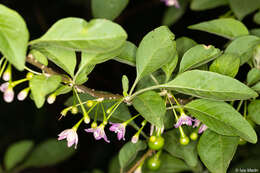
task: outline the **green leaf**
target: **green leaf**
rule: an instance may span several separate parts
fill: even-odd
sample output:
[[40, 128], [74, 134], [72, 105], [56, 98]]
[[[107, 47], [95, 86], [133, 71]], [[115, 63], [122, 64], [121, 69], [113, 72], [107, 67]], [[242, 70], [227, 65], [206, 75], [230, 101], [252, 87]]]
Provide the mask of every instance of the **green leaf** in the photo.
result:
[[179, 140], [180, 138], [179, 130], [177, 129], [173, 129], [175, 130], [168, 131], [163, 135], [166, 140], [165, 141], [164, 149], [173, 156], [176, 157], [183, 159], [189, 166], [194, 167], [198, 164], [198, 160], [196, 148], [198, 142], [192, 141], [187, 145], [185, 146], [180, 144]]
[[130, 0], [92, 0], [91, 3], [91, 7], [93, 16], [96, 18], [105, 18], [111, 20], [113, 20], [120, 15], [120, 13], [124, 10], [127, 5], [129, 1]]
[[177, 8], [174, 6], [169, 7], [165, 10], [162, 21], [162, 24], [165, 25], [169, 26], [174, 24], [175, 23], [182, 17], [185, 12], [189, 1], [187, 0], [181, 0], [183, 1], [179, 1], [180, 7], [181, 8]]
[[9, 146], [5, 155], [4, 161], [6, 170], [10, 170], [16, 166], [19, 163], [26, 157], [33, 147], [34, 144], [33, 141], [27, 140], [22, 140], [24, 141], [20, 141], [13, 144], [10, 147]]
[[256, 124], [260, 125], [260, 100], [255, 100], [251, 102], [248, 106], [248, 115]]
[[36, 40], [30, 42], [31, 46], [37, 44], [37, 46], [48, 45], [79, 51], [83, 51], [89, 53], [103, 53], [111, 51], [120, 47], [124, 44], [127, 37], [127, 35], [123, 28], [117, 24], [105, 19], [95, 19], [88, 22], [82, 19], [78, 18], [66, 18], [58, 21], [40, 38]]
[[146, 143], [147, 142], [141, 141], [140, 140], [136, 143], [135, 144], [131, 142], [131, 141], [125, 144], [121, 149], [119, 153], [119, 159], [120, 167], [123, 168], [127, 167], [130, 163], [134, 160], [138, 153], [139, 152], [146, 149], [147, 146]]
[[163, 66], [162, 69], [164, 72], [166, 76], [166, 80], [167, 82], [170, 78], [176, 67], [178, 63], [178, 55], [176, 51], [175, 55], [170, 63]]
[[197, 45], [191, 48], [184, 54], [182, 59], [180, 63], [180, 66], [179, 73], [181, 73], [189, 69], [195, 68], [207, 63], [208, 62], [214, 59], [220, 54], [220, 50], [210, 45], [211, 46], [200, 45], [202, 44], [198, 45]]
[[218, 35], [224, 37], [228, 39], [234, 39], [235, 37], [242, 36], [250, 34], [249, 33], [245, 25], [239, 21], [231, 18], [223, 18], [221, 19], [217, 19], [209, 21], [199, 23], [199, 24], [192, 25], [187, 28], [191, 29], [198, 30], [207, 32]]
[[253, 17], [254, 22], [260, 25], [260, 12], [259, 10], [256, 14], [255, 12], [254, 19]]
[[55, 75], [48, 77], [44, 75], [37, 75], [32, 78], [29, 83], [34, 101], [37, 107], [38, 108], [42, 107], [45, 101], [45, 97], [50, 93], [56, 90], [58, 87], [61, 81], [61, 77], [56, 75]]
[[1, 4], [0, 5], [0, 51], [7, 60], [15, 66], [18, 70], [22, 70], [24, 69], [25, 61], [26, 57], [27, 45], [29, 39], [29, 35], [26, 24], [25, 23], [23, 19], [18, 13], [13, 10], [8, 8]]
[[127, 93], [129, 89], [129, 81], [126, 75], [123, 75], [122, 80], [122, 81], [123, 95], [126, 96], [127, 96]]
[[79, 85], [82, 84], [88, 80], [87, 75], [94, 69], [95, 65], [106, 61], [115, 57], [119, 55], [122, 50], [122, 46], [118, 48], [109, 52], [103, 53], [90, 53], [82, 52], [81, 57], [81, 61], [77, 72], [74, 78], [75, 83]]
[[203, 123], [207, 125], [210, 129], [220, 134], [230, 136], [239, 136], [244, 139], [252, 143], [256, 143], [257, 141], [257, 136], [254, 130], [250, 124], [244, 119], [242, 115], [238, 112], [230, 105], [224, 102], [207, 100], [205, 99], [197, 99], [185, 105], [185, 107], [191, 114], [193, 116], [198, 119]]
[[236, 56], [236, 54], [231, 54], [225, 53], [213, 61], [213, 62], [210, 66], [210, 71], [225, 75], [229, 76], [234, 78], [238, 72], [240, 65], [240, 60], [239, 56]]
[[177, 39], [176, 42], [176, 46], [178, 54], [180, 58], [183, 57], [184, 53], [191, 48], [194, 47], [197, 43], [193, 40], [187, 37], [181, 37]]
[[226, 5], [228, 4], [228, 0], [214, 0], [216, 1], [212, 0], [192, 0], [190, 6], [191, 9], [194, 10], [198, 10], [196, 11], [202, 10], [206, 10], [214, 8], [221, 6]]
[[247, 83], [248, 85], [252, 85], [259, 81], [260, 79], [260, 69], [254, 68], [253, 68], [248, 72], [247, 77]]
[[222, 75], [212, 72], [197, 70], [192, 70], [183, 73], [179, 75], [173, 80], [166, 84], [159, 86], [163, 88], [168, 88], [177, 91], [181, 93], [198, 97], [206, 98], [216, 100], [224, 100], [228, 101], [235, 100], [246, 100], [250, 98], [254, 98], [258, 96], [258, 94], [248, 87], [242, 83], [237, 80], [227, 76]]
[[114, 158], [113, 156], [109, 163], [109, 168], [108, 169], [109, 171], [107, 172], [112, 173], [120, 173], [120, 168], [118, 156], [115, 156]]
[[141, 94], [134, 98], [133, 103], [133, 105], [138, 112], [149, 122], [152, 124], [156, 125], [158, 128], [162, 128], [163, 126], [163, 121], [166, 111], [166, 107], [164, 101], [160, 96], [159, 94], [153, 91], [148, 91], [142, 94]]
[[68, 148], [66, 143], [68, 142], [66, 141], [59, 141], [56, 139], [49, 139], [41, 143], [37, 146], [36, 147], [29, 156], [27, 160], [22, 164], [23, 168], [34, 167], [42, 167], [54, 165], [65, 160], [70, 157], [75, 153], [75, 149], [73, 148]]
[[240, 56], [240, 65], [244, 64], [245, 63], [251, 58], [252, 58], [253, 54], [253, 50], [254, 46], [258, 44], [260, 41], [259, 37], [253, 36], [249, 35], [251, 36], [245, 36], [239, 37], [233, 41], [229, 44], [225, 51], [225, 53], [229, 53], [238, 54], [236, 55]]
[[125, 43], [123, 48], [122, 49], [121, 53], [116, 57], [113, 59], [119, 62], [123, 63], [133, 66], [137, 65], [136, 64], [136, 55], [137, 47], [132, 43], [128, 41], [125, 42], [127, 43]]
[[163, 66], [168, 63], [172, 60], [173, 52], [175, 48], [173, 42], [174, 38], [174, 34], [165, 26], [160, 26], [162, 27], [157, 28], [146, 35], [141, 42], [137, 50], [136, 59], [137, 77], [136, 81], [149, 74], [150, 74]]
[[[166, 79], [165, 81], [165, 74], [161, 71], [155, 71], [155, 72], [151, 74], [153, 75], [146, 76], [141, 79], [138, 83], [137, 86], [137, 90], [143, 89], [148, 87], [158, 85], [158, 83], [160, 84], [165, 83]], [[153, 76], [157, 81], [157, 82], [151, 77]]]
[[47, 57], [42, 54], [42, 53], [35, 49], [32, 49], [29, 54], [31, 54], [35, 60], [36, 60], [42, 64], [46, 66], [48, 65], [48, 61]]
[[239, 20], [241, 20], [246, 16], [259, 8], [260, 8], [260, 1], [258, 0], [249, 0], [251, 1], [245, 0], [229, 0], [229, 2], [231, 9]]
[[160, 170], [154, 171], [149, 171], [144, 165], [143, 168], [142, 172], [147, 173], [171, 173], [187, 171], [191, 170], [185, 163], [185, 162], [177, 158], [173, 157], [169, 154], [165, 153], [162, 153], [160, 157], [161, 165], [159, 169]]
[[260, 93], [260, 82], [256, 83], [254, 86], [250, 87], [258, 93]]
[[73, 77], [74, 76], [74, 72], [76, 65], [76, 55], [75, 51], [64, 49], [59, 47], [49, 46], [45, 46], [41, 47], [33, 47], [35, 48], [48, 58], [50, 60], [65, 71], [71, 76]]
[[254, 28], [256, 29], [251, 29], [250, 31], [251, 35], [254, 35], [260, 37], [260, 29]]
[[238, 143], [238, 139], [237, 137], [225, 136], [220, 135], [212, 131], [208, 130], [206, 130], [201, 137], [198, 144], [198, 152], [200, 157], [202, 161], [209, 170], [210, 172], [215, 173], [226, 173], [229, 165], [236, 151]]
[[56, 96], [66, 94], [70, 92], [71, 90], [72, 92], [72, 87], [67, 85], [62, 85], [55, 91], [56, 95]]

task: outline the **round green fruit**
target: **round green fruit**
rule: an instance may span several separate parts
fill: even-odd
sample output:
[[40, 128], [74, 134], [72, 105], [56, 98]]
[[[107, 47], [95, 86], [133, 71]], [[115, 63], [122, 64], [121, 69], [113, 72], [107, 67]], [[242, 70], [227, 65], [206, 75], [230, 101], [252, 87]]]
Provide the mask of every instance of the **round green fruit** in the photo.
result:
[[150, 149], [158, 151], [159, 150], [163, 148], [164, 144], [164, 138], [160, 136], [151, 136], [149, 140], [148, 145]]
[[190, 139], [194, 141], [196, 141], [198, 137], [198, 133], [194, 132], [193, 131], [190, 135]]
[[185, 145], [189, 144], [190, 141], [188, 137], [186, 135], [185, 137], [181, 137], [180, 139], [180, 143], [181, 145]]
[[154, 157], [152, 157], [148, 159], [147, 164], [147, 168], [152, 171], [156, 171], [160, 168], [161, 162], [158, 158]]

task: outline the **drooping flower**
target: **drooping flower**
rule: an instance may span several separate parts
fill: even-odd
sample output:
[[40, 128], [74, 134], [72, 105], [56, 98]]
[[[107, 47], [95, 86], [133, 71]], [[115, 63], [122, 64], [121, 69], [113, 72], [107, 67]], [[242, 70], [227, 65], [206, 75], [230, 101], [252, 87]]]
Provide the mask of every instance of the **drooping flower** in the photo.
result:
[[74, 144], [75, 144], [75, 149], [77, 148], [78, 140], [78, 136], [76, 130], [72, 128], [73, 129], [67, 129], [61, 132], [58, 136], [58, 140], [62, 140], [66, 138], [67, 140], [67, 146], [70, 147]]
[[204, 124], [202, 124], [199, 129], [198, 132], [200, 134], [205, 131], [208, 127]]
[[178, 0], [160, 0], [166, 3], [164, 4], [167, 6], [175, 6], [176, 8], [180, 8], [180, 6]]
[[4, 82], [6, 83], [1, 84], [0, 89], [0, 91], [4, 93], [7, 89], [9, 85], [9, 82]]
[[193, 125], [192, 124], [193, 119], [185, 114], [186, 113], [182, 113], [177, 122], [175, 125], [175, 128], [177, 128], [182, 125], [185, 124], [189, 126]]
[[29, 87], [24, 89], [18, 93], [17, 98], [20, 102], [21, 101], [25, 100], [26, 96], [27, 97], [30, 90], [30, 88]]
[[193, 128], [198, 127], [200, 124], [201, 123], [200, 120], [196, 119], [195, 118]]
[[54, 93], [50, 95], [47, 99], [47, 103], [49, 104], [53, 104], [55, 102], [56, 98], [56, 94]]
[[11, 77], [11, 73], [8, 71], [6, 71], [4, 72], [2, 77], [4, 81], [9, 81]]
[[108, 140], [104, 130], [105, 125], [103, 123], [98, 126], [99, 127], [86, 129], [84, 130], [89, 133], [93, 133], [95, 139], [98, 140], [102, 139], [102, 138], [108, 143], [110, 143], [110, 141]]
[[9, 103], [13, 101], [14, 97], [14, 92], [12, 87], [8, 87], [5, 91], [4, 94], [4, 98], [5, 102]]
[[112, 124], [109, 129], [109, 130], [114, 132], [118, 134], [117, 135], [118, 140], [122, 140], [121, 139], [125, 140], [124, 135], [125, 137], [126, 124], [124, 123], [109, 123]]

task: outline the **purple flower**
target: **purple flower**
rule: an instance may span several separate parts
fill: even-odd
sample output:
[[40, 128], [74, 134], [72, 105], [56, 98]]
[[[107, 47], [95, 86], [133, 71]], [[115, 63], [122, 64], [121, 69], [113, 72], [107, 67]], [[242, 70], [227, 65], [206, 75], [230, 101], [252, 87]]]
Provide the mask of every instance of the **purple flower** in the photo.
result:
[[167, 6], [175, 6], [176, 8], [180, 8], [180, 6], [178, 0], [160, 0], [166, 3], [164, 4]]
[[100, 124], [98, 127], [94, 128], [85, 129], [86, 132], [93, 133], [94, 137], [96, 140], [100, 140], [102, 138], [108, 143], [110, 143], [110, 141], [108, 140], [104, 130], [105, 125], [104, 124]]
[[67, 146], [70, 147], [74, 144], [75, 144], [75, 149], [77, 148], [78, 140], [78, 136], [75, 129], [71, 128], [73, 129], [67, 129], [62, 132], [58, 135], [58, 137], [59, 135], [58, 140], [62, 140], [66, 138], [67, 140]]
[[9, 103], [13, 101], [14, 97], [14, 93], [13, 89], [8, 87], [5, 91], [4, 94], [4, 98], [5, 102]]
[[21, 101], [25, 100], [28, 95], [28, 89], [23, 89], [25, 90], [20, 91], [17, 96], [17, 98], [20, 102]]
[[208, 127], [204, 124], [202, 124], [199, 129], [198, 132], [200, 134], [205, 131]]
[[6, 83], [1, 84], [0, 89], [0, 91], [4, 93], [7, 89], [9, 85], [9, 82], [4, 82]]
[[2, 77], [4, 81], [9, 81], [11, 76], [10, 72], [8, 71], [4, 72], [4, 73]]
[[182, 125], [185, 124], [189, 126], [193, 125], [192, 124], [193, 119], [185, 114], [183, 113], [182, 113], [177, 122], [175, 125], [175, 128], [177, 128]]
[[198, 127], [200, 124], [201, 123], [200, 120], [196, 119], [195, 118], [193, 128]]
[[121, 139], [125, 140], [124, 135], [125, 137], [126, 124], [124, 123], [109, 123], [112, 124], [109, 129], [109, 130], [114, 132], [118, 134], [117, 135], [118, 140], [122, 140]]

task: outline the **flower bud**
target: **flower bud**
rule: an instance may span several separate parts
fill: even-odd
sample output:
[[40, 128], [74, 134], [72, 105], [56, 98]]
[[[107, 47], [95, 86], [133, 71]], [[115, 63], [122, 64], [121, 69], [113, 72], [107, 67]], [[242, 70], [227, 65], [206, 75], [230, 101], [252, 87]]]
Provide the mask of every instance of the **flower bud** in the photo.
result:
[[14, 93], [13, 88], [7, 88], [7, 89], [4, 93], [4, 98], [5, 102], [10, 103], [13, 101], [14, 97]]
[[78, 113], [78, 108], [76, 106], [72, 106], [71, 111], [72, 115], [73, 113], [74, 115]]
[[106, 113], [109, 114], [112, 112], [112, 108], [111, 110], [110, 108], [106, 110]]
[[3, 76], [2, 77], [4, 81], [9, 81], [11, 77], [11, 75], [10, 71], [6, 70], [3, 74]]
[[56, 98], [56, 94], [55, 93], [51, 94], [47, 99], [47, 101], [49, 104], [53, 104], [55, 102]]
[[95, 129], [96, 127], [97, 129], [97, 124], [98, 123], [94, 122], [91, 124], [91, 128]]
[[28, 95], [29, 91], [30, 88], [26, 88], [19, 92], [18, 96], [17, 94], [17, 98], [20, 102], [21, 101], [25, 100]]
[[66, 108], [61, 111], [61, 115], [64, 116], [66, 116], [67, 112], [72, 108], [70, 107], [68, 107]]
[[88, 115], [86, 116], [84, 116], [84, 121], [87, 125], [88, 124], [90, 123], [90, 119]]
[[9, 84], [9, 82], [4, 82], [6, 83], [1, 84], [0, 89], [0, 91], [4, 93], [8, 88]]
[[131, 142], [135, 144], [136, 143], [138, 142], [139, 138], [139, 134], [136, 134], [132, 137]]
[[30, 72], [28, 72], [26, 76], [26, 79], [31, 80], [33, 78], [34, 74]]
[[86, 104], [88, 107], [92, 107], [94, 104], [95, 103], [91, 100], [88, 100], [86, 103]]

